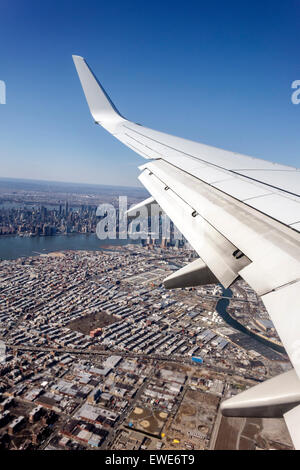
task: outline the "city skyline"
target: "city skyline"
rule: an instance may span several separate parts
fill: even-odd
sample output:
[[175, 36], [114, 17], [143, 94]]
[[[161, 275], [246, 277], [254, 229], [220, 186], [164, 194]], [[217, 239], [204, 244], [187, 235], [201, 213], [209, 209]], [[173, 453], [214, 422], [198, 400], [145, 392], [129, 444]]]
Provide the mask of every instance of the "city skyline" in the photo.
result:
[[94, 188], [110, 188], [129, 189], [133, 189], [138, 191], [145, 192], [145, 188], [141, 185], [137, 186], [125, 186], [114, 184], [109, 184], [89, 183], [85, 182], [67, 181], [61, 181], [49, 179], [42, 179], [24, 178], [20, 178], [0, 176], [0, 185], [1, 182], [24, 183], [40, 183], [45, 184], [49, 183], [54, 184], [56, 183], [60, 185], [65, 185], [69, 186], [74, 185], [81, 187], [86, 186]]

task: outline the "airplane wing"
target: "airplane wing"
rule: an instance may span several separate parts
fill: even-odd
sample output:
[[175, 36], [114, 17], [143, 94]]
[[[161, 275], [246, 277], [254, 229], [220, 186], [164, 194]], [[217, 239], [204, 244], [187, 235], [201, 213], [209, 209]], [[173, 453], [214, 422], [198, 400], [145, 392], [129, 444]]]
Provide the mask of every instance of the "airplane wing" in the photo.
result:
[[288, 354], [294, 369], [223, 402], [221, 406], [223, 414], [233, 416], [286, 416], [286, 422], [296, 447], [300, 444], [300, 425], [294, 425], [299, 414], [300, 394], [300, 210], [300, 170], [295, 168], [220, 149], [153, 130], [128, 120], [119, 113], [83, 58], [78, 56], [73, 56], [74, 61], [93, 119], [119, 140], [146, 159], [146, 163], [140, 167], [141, 171], [139, 179], [197, 252], [200, 258], [167, 278], [164, 283], [167, 288], [197, 285], [219, 281], [226, 289], [239, 277], [243, 278], [262, 299]]

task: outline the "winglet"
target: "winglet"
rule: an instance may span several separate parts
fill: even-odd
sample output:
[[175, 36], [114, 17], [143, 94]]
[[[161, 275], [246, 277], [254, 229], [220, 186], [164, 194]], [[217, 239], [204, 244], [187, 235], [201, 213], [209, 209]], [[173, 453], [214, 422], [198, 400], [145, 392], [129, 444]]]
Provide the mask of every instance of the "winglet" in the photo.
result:
[[107, 126], [115, 125], [125, 120], [121, 115], [95, 76], [83, 57], [74, 54], [72, 57], [86, 98], [90, 111], [96, 123], [102, 124], [105, 128]]

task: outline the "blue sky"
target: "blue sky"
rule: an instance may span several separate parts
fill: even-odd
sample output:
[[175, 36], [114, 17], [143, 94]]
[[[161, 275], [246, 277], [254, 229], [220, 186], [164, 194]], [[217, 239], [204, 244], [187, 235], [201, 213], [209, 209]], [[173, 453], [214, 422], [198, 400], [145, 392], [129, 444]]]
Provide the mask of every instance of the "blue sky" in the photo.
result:
[[73, 53], [84, 56], [121, 113], [128, 118], [159, 130], [227, 149], [300, 167], [300, 106], [291, 103], [291, 83], [300, 78], [300, 4], [299, 0], [277, 1], [168, 1], [76, 1], [59, 0], [28, 1], [0, 0], [0, 79], [7, 83], [7, 105], [0, 105], [0, 140], [1, 176], [131, 186], [137, 185], [138, 165], [144, 161], [92, 122], [71, 57]]

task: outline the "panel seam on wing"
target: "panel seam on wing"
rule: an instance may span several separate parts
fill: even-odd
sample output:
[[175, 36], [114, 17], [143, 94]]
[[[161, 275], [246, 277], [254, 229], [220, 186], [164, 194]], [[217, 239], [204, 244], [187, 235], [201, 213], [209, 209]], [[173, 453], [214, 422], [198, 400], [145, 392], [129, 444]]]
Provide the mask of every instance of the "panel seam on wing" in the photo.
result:
[[[124, 127], [133, 132], [140, 135], [146, 139], [153, 141], [160, 145], [170, 149], [179, 153], [193, 158], [206, 164], [211, 166], [236, 175], [240, 177], [245, 178], [263, 185], [277, 190], [278, 191], [298, 197], [300, 197], [300, 195], [286, 190], [276, 186], [259, 180], [244, 174], [238, 173], [238, 171], [244, 171], [242, 170], [234, 170], [228, 169], [216, 164], [195, 156], [164, 143], [143, 134], [123, 124], [123, 128]], [[271, 169], [263, 171], [289, 171], [293, 172], [295, 170], [275, 170]], [[160, 153], [156, 150], [152, 150], [158, 153]], [[146, 144], [141, 144], [144, 145]]]

